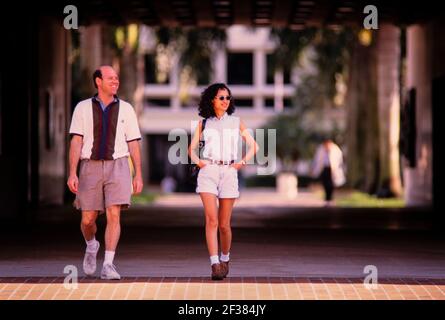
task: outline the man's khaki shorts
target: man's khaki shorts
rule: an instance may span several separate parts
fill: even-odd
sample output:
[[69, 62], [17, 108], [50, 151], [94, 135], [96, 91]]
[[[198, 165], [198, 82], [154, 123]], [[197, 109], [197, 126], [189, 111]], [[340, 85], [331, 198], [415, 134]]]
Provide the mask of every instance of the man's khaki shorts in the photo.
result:
[[115, 160], [91, 160], [85, 159], [80, 162], [79, 184], [74, 206], [78, 209], [84, 211], [98, 211], [105, 212], [105, 209], [113, 205], [121, 205], [121, 209], [126, 209], [131, 205], [132, 182], [129, 165], [128, 157], [123, 157]]

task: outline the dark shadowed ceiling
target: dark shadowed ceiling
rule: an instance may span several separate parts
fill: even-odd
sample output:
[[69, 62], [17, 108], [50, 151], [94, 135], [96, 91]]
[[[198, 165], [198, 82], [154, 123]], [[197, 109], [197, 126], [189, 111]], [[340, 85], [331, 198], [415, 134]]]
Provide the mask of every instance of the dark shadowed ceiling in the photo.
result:
[[[390, 22], [398, 24], [411, 24], [415, 22], [422, 22], [443, 17], [444, 11], [441, 4], [444, 0], [429, 1], [373, 0], [361, 0], [355, 1], [343, 0], [199, 0], [74, 0], [66, 3], [77, 5], [80, 23], [84, 25], [99, 22], [104, 22], [112, 24], [124, 24], [134, 22], [150, 25], [174, 27], [180, 26], [221, 27], [237, 24], [256, 26], [262, 26], [289, 27], [296, 30], [309, 26], [353, 24], [361, 26], [367, 14], [363, 13], [364, 6], [371, 4], [377, 6], [379, 22]], [[62, 14], [64, 4], [58, 3], [58, 7], [50, 6], [48, 10], [57, 14]]]

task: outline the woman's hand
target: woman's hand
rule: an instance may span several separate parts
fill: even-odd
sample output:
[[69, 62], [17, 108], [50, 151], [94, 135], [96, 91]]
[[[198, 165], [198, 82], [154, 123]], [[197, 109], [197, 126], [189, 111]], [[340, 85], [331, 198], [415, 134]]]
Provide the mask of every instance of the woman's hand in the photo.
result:
[[197, 165], [199, 165], [197, 166], [201, 169], [206, 166], [209, 162], [206, 160], [202, 160], [200, 159]]
[[240, 170], [245, 164], [245, 162], [243, 161], [239, 162], [229, 165], [237, 170]]

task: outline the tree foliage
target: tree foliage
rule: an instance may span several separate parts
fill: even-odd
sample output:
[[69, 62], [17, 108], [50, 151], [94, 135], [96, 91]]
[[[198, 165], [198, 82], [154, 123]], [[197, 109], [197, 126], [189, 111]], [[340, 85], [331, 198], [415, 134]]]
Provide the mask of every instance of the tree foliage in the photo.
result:
[[166, 47], [170, 47], [173, 51], [179, 54], [181, 68], [188, 68], [193, 78], [199, 83], [207, 83], [210, 81], [209, 76], [213, 71], [211, 60], [214, 50], [221, 50], [225, 48], [226, 38], [226, 33], [224, 29], [214, 28], [167, 28], [163, 27], [156, 29], [156, 33], [158, 40], [158, 44]]
[[301, 63], [308, 48], [312, 48], [314, 54], [309, 58], [309, 62], [315, 67], [316, 72], [300, 72], [299, 77], [300, 82], [296, 87], [292, 110], [276, 116], [268, 123], [267, 128], [277, 128], [277, 156], [283, 163], [286, 169], [290, 167], [290, 163], [302, 158], [310, 158], [323, 137], [328, 135], [338, 141], [342, 139], [342, 132], [335, 124], [329, 133], [319, 125], [326, 106], [330, 107], [334, 106], [333, 99], [337, 92], [337, 78], [338, 74], [344, 75], [347, 70], [352, 32], [348, 29], [332, 30], [324, 28], [319, 29], [309, 28], [299, 31], [294, 31], [286, 29], [272, 29], [271, 36], [276, 42], [277, 46], [272, 56], [272, 69], [286, 69], [291, 70], [296, 67], [305, 68]]

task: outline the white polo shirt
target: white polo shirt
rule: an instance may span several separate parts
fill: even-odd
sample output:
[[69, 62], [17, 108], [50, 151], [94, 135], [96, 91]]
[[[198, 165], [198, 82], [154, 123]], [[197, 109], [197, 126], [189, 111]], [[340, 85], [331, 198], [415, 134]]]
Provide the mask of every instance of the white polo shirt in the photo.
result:
[[83, 137], [83, 144], [81, 152], [81, 159], [102, 160], [112, 160], [127, 156], [129, 155], [128, 142], [135, 140], [140, 140], [141, 136], [137, 119], [134, 109], [128, 102], [121, 100], [117, 98], [104, 109], [101, 106], [99, 101], [96, 96], [89, 99], [84, 100], [78, 103], [74, 110], [71, 125], [69, 131], [71, 135], [79, 135]]

